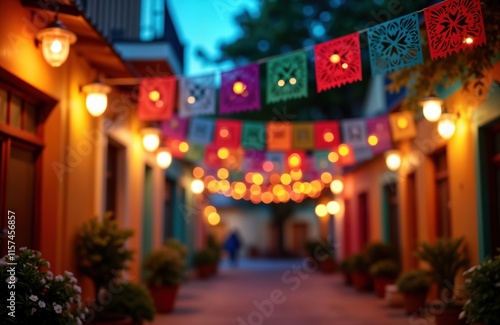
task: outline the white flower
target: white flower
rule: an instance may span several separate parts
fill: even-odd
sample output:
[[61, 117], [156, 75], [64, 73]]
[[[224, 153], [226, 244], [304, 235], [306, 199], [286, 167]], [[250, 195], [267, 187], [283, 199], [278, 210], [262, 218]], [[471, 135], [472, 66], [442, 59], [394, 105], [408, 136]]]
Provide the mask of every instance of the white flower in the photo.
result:
[[41, 284], [45, 284], [46, 282], [45, 278], [43, 278], [40, 280]]
[[50, 268], [50, 262], [47, 261], [46, 264], [47, 262], [47, 267]]
[[22, 247], [18, 249], [20, 250], [18, 251], [24, 251], [28, 248], [26, 247]]
[[62, 311], [62, 306], [57, 304], [54, 306], [54, 312], [55, 310], [56, 314], [60, 314]]
[[64, 274], [69, 277], [72, 277], [73, 275], [73, 273], [69, 271], [65, 271]]
[[31, 300], [35, 302], [39, 299], [38, 298], [36, 295], [32, 295], [28, 298]]
[[462, 311], [459, 315], [459, 319], [463, 319], [467, 316], [466, 315], [465, 311]]
[[78, 291], [76, 292], [81, 293], [81, 287], [77, 286], [79, 285], [74, 285], [74, 287], [73, 287], [75, 291]]
[[31, 315], [32, 315], [36, 312], [36, 308], [32, 308], [31, 311]]
[[55, 278], [56, 281], [63, 281], [64, 279], [62, 275], [57, 275]]
[[45, 302], [44, 302], [40, 300], [38, 303], [39, 307], [41, 308], [45, 308], [46, 305]]
[[7, 265], [7, 262], [3, 259], [0, 260], [0, 265]]
[[78, 282], [76, 278], [73, 276], [71, 276], [70, 279], [70, 283], [77, 283]]
[[47, 277], [50, 279], [54, 278], [53, 277], [53, 273], [51, 271], [47, 271]]

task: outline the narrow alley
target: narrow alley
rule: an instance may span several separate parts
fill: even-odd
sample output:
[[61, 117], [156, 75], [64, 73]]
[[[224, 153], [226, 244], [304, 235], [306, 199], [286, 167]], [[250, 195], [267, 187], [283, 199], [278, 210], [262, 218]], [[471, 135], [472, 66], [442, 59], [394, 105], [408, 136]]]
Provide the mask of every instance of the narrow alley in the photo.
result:
[[363, 293], [356, 292], [353, 288], [344, 285], [339, 273], [332, 275], [325, 275], [307, 266], [303, 260], [270, 261], [266, 260], [244, 260], [236, 270], [223, 266], [218, 276], [205, 281], [196, 279], [185, 283], [180, 289], [174, 313], [166, 315], [158, 314], [152, 325], [174, 324], [179, 325], [255, 325], [259, 324], [288, 325], [296, 325], [313, 324], [317, 325], [336, 324], [353, 324], [392, 325], [411, 324], [410, 318], [404, 314], [403, 309], [388, 307], [384, 300], [377, 299], [373, 292]]

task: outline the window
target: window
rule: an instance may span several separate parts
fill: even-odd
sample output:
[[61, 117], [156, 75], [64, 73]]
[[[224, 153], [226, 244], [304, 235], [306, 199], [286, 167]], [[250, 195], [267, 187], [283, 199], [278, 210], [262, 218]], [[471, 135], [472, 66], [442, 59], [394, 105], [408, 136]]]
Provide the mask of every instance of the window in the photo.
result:
[[487, 137], [486, 141], [487, 147], [487, 157], [488, 187], [490, 207], [489, 219], [490, 241], [490, 254], [494, 254], [498, 251], [495, 250], [500, 247], [500, 122], [488, 128], [487, 133]]
[[450, 238], [451, 236], [451, 223], [450, 202], [449, 185], [447, 163], [447, 151], [444, 149], [436, 153], [433, 157], [435, 172], [436, 203], [437, 212], [436, 217], [436, 223], [437, 237]]
[[140, 39], [143, 41], [149, 41], [158, 39], [164, 37], [165, 11], [165, 0], [143, 0], [142, 3], [140, 25]]
[[7, 210], [13, 211], [16, 215], [16, 229], [23, 230], [16, 233], [16, 246], [21, 247], [25, 246], [37, 249], [39, 235], [38, 231], [40, 204], [42, 198], [40, 173], [41, 169], [41, 153], [43, 149], [43, 118], [54, 105], [55, 101], [7, 72], [0, 68], [0, 214], [0, 249], [2, 256], [6, 254], [6, 244], [5, 235], [7, 224]]
[[105, 212], [109, 211], [113, 213], [112, 218], [115, 219], [122, 220], [123, 214], [123, 198], [120, 194], [124, 187], [123, 181], [125, 177], [124, 172], [125, 148], [121, 145], [112, 139], [108, 138], [106, 172], [106, 189]]

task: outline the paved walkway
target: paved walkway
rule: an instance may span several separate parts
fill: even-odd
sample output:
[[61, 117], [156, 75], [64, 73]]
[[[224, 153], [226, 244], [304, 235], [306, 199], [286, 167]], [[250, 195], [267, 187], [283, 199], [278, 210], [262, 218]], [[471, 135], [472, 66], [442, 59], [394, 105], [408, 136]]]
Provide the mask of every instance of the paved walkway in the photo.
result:
[[383, 300], [376, 298], [374, 293], [359, 293], [343, 284], [339, 274], [333, 275], [325, 275], [307, 268], [300, 259], [295, 261], [242, 261], [238, 269], [223, 267], [218, 276], [207, 280], [193, 280], [185, 283], [181, 288], [174, 313], [167, 315], [157, 315], [153, 325], [173, 324], [178, 325], [258, 325], [268, 324], [277, 325], [322, 325], [341, 324], [400, 325], [412, 323], [402, 310], [387, 307]]

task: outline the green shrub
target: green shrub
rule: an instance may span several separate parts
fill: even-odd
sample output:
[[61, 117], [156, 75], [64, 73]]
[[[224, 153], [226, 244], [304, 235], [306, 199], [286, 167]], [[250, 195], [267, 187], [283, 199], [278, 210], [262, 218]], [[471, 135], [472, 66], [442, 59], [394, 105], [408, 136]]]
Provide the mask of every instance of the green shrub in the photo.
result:
[[118, 289], [116, 293], [111, 293], [112, 297], [111, 302], [105, 306], [105, 311], [110, 312], [125, 314], [131, 317], [135, 321], [145, 320], [152, 321], [155, 315], [155, 310], [153, 301], [148, 291], [144, 286], [131, 283], [117, 283], [113, 286]]
[[377, 262], [371, 266], [369, 270], [370, 274], [374, 277], [381, 277], [396, 278], [399, 273], [399, 267], [398, 263], [390, 259], [385, 259], [387, 260], [382, 260]]
[[489, 259], [474, 267], [464, 273], [465, 279], [465, 290], [469, 299], [464, 307], [466, 317], [468, 323], [481, 323], [495, 325], [500, 324], [500, 256], [493, 259]]
[[217, 258], [216, 254], [212, 249], [208, 248], [204, 249], [196, 252], [194, 256], [193, 263], [195, 267], [199, 267], [200, 266], [213, 264], [217, 262]]
[[345, 272], [351, 272], [352, 270], [352, 262], [353, 260], [351, 255], [350, 257], [348, 257], [344, 258], [340, 264], [340, 269]]
[[331, 248], [329, 243], [324, 239], [319, 239], [315, 240], [311, 240], [307, 242], [306, 241], [305, 248], [306, 250], [309, 255], [310, 256], [317, 259], [327, 257], [333, 257], [334, 255], [334, 250]]
[[382, 260], [393, 259], [395, 258], [393, 250], [391, 246], [387, 244], [379, 242], [375, 242], [367, 245], [362, 253], [365, 255], [367, 264], [370, 266]]
[[415, 270], [413, 271], [405, 272], [398, 277], [396, 284], [400, 292], [405, 293], [426, 293], [429, 289], [431, 284], [431, 280], [429, 274], [429, 272], [420, 270]]
[[216, 261], [219, 261], [222, 255], [222, 246], [219, 242], [218, 244], [216, 237], [212, 234], [209, 234], [207, 237], [207, 248], [211, 249], [215, 254], [216, 258]]
[[144, 259], [144, 267], [146, 270], [146, 281], [149, 286], [176, 286], [182, 283], [184, 277], [184, 273], [186, 265], [186, 258], [183, 254], [183, 249], [179, 246], [176, 248], [172, 248], [172, 245], [164, 245], [153, 252]]
[[367, 260], [366, 256], [363, 254], [360, 253], [352, 255], [351, 266], [352, 271], [357, 272], [365, 272], [367, 271], [369, 266]]
[[132, 230], [122, 229], [116, 220], [111, 220], [111, 213], [106, 213], [101, 221], [96, 218], [90, 220], [83, 224], [77, 233], [76, 243], [78, 270], [83, 274], [91, 278], [96, 288], [96, 293], [114, 279], [119, 276], [119, 272], [127, 269], [127, 264], [132, 258], [132, 251], [126, 248], [125, 243], [133, 234]]
[[174, 238], [170, 238], [165, 241], [164, 245], [173, 249], [179, 252], [180, 256], [181, 256], [184, 258], [186, 258], [188, 253], [188, 251], [187, 247], [183, 244], [178, 239]]

